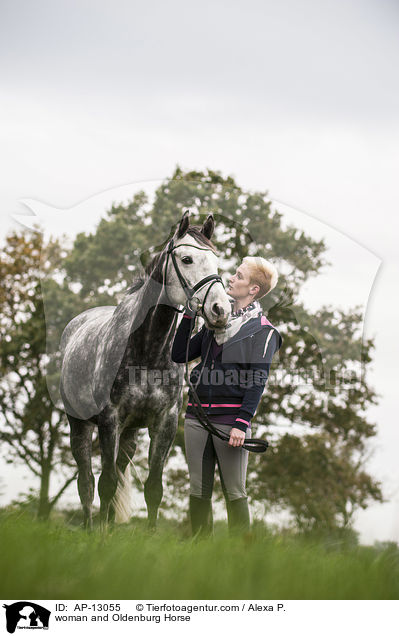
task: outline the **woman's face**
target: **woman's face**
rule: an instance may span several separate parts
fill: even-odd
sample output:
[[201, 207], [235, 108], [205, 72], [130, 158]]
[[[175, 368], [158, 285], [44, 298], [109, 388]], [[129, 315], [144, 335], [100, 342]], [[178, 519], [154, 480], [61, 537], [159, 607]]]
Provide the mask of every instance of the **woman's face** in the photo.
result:
[[229, 285], [226, 291], [231, 296], [235, 299], [248, 297], [250, 289], [252, 290], [254, 286], [250, 284], [250, 271], [248, 267], [245, 263], [242, 263], [237, 269], [234, 275], [231, 276], [229, 280]]

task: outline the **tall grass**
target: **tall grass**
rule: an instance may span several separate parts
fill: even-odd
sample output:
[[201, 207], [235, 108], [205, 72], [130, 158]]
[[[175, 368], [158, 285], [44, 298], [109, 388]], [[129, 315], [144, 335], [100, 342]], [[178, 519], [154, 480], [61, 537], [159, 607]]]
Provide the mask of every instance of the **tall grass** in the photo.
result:
[[367, 546], [348, 547], [313, 540], [274, 535], [265, 529], [258, 528], [243, 537], [229, 537], [225, 525], [219, 526], [212, 540], [193, 541], [182, 534], [177, 526], [162, 525], [156, 533], [150, 535], [141, 524], [118, 527], [104, 535], [98, 529], [89, 535], [81, 529], [54, 522], [43, 523], [31, 519], [25, 515], [3, 514], [0, 520], [0, 538], [1, 596], [10, 599], [279, 599], [397, 599], [399, 590], [399, 552], [396, 548], [378, 550]]

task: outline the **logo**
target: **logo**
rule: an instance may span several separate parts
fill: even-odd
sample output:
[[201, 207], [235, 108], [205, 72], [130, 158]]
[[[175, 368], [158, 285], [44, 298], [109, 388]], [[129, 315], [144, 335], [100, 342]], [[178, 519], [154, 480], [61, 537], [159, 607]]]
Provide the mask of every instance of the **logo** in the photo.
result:
[[7, 631], [10, 633], [14, 633], [16, 628], [21, 629], [48, 629], [49, 619], [51, 612], [43, 607], [30, 601], [21, 601], [8, 605], [4, 604], [3, 606], [6, 611], [6, 621]]

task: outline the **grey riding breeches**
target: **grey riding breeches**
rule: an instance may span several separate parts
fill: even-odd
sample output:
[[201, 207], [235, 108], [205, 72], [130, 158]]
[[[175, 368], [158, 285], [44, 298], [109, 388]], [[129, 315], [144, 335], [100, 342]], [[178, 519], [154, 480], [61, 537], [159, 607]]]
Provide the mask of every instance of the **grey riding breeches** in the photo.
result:
[[[190, 478], [190, 495], [206, 499], [210, 499], [212, 495], [214, 479], [215, 465], [217, 461], [224, 496], [229, 501], [246, 497], [246, 489], [245, 485], [249, 451], [242, 448], [229, 446], [227, 441], [222, 440], [206, 431], [198, 420], [185, 417], [184, 429], [185, 446]], [[218, 431], [228, 436], [233, 426], [213, 424]], [[250, 430], [246, 430], [246, 438], [250, 438]]]

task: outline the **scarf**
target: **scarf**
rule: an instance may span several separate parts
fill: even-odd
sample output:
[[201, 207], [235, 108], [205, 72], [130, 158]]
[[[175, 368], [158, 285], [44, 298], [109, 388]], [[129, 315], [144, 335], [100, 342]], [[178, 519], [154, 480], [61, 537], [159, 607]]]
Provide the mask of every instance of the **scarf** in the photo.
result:
[[[224, 343], [235, 335], [243, 325], [251, 319], [258, 316], [262, 313], [262, 309], [258, 301], [255, 300], [247, 306], [243, 308], [231, 313], [229, 321], [225, 327], [214, 329], [214, 336], [217, 344], [220, 345]], [[235, 301], [231, 301], [233, 307]]]

